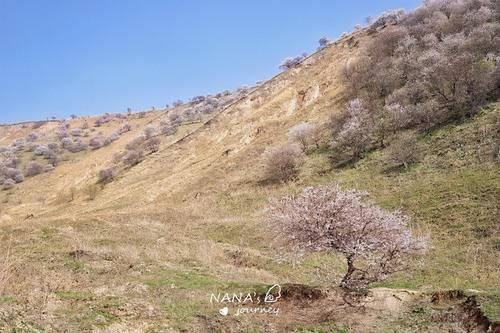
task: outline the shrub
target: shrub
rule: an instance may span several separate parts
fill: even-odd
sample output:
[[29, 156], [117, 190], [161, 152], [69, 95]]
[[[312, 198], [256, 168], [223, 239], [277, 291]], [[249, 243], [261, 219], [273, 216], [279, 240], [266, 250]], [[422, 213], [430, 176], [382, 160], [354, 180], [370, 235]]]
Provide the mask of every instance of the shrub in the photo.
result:
[[184, 104], [182, 100], [177, 100], [172, 103], [173, 107], [178, 107], [183, 105]]
[[25, 145], [25, 140], [20, 138], [13, 141], [12, 146], [18, 148], [23, 149]]
[[145, 147], [149, 152], [153, 153], [158, 151], [160, 146], [160, 139], [156, 137], [154, 137], [146, 141]]
[[75, 114], [71, 114], [70, 116], [72, 120], [73, 118], [73, 120], [78, 118], [79, 117]]
[[404, 133], [395, 140], [392, 143], [387, 149], [385, 156], [385, 161], [389, 164], [396, 166], [404, 165], [405, 169], [410, 164], [418, 162], [420, 157], [420, 148], [417, 141], [415, 135], [408, 133]]
[[305, 123], [301, 123], [289, 129], [288, 134], [290, 140], [300, 145], [305, 150], [314, 143], [318, 149], [319, 143], [319, 130], [318, 126], [311, 124]]
[[269, 149], [264, 153], [265, 175], [265, 179], [272, 181], [280, 181], [285, 182], [295, 177], [298, 171], [298, 168], [302, 163], [304, 159], [304, 154], [298, 146], [290, 144], [284, 144], [282, 145], [276, 146]]
[[[372, 30], [383, 26], [355, 62], [349, 61], [343, 71], [347, 84], [349, 99], [363, 98], [373, 105], [372, 115], [383, 140], [384, 134], [380, 129], [388, 127], [397, 128], [418, 127], [426, 131], [450, 121], [462, 120], [473, 115], [487, 102], [497, 100], [500, 95], [499, 65], [494, 56], [500, 53], [500, 31], [498, 27], [499, 7], [491, 1], [464, 0], [459, 2], [453, 1], [425, 1], [423, 5], [413, 12], [407, 14], [400, 10], [383, 13], [371, 26]], [[394, 119], [395, 123], [388, 123], [388, 109], [384, 106], [405, 111], [403, 115], [409, 119]]]
[[45, 145], [37, 145], [34, 150], [34, 154], [38, 156], [40, 156], [48, 154], [49, 148]]
[[43, 166], [39, 163], [35, 161], [32, 161], [27, 167], [25, 174], [28, 177], [34, 176], [39, 174], [43, 172]]
[[156, 131], [156, 130], [153, 126], [149, 125], [144, 128], [144, 135], [146, 139], [147, 140], [148, 140], [154, 136]]
[[13, 180], [9, 178], [10, 179], [5, 179], [3, 182], [2, 186], [3, 190], [7, 190], [10, 189], [14, 187], [16, 182]]
[[44, 166], [43, 171], [44, 172], [49, 172], [53, 170], [54, 170], [54, 165], [52, 164], [48, 164]]
[[66, 128], [64, 127], [59, 127], [56, 131], [56, 136], [61, 140], [65, 138], [69, 137], [69, 135]]
[[289, 57], [284, 59], [280, 65], [279, 68], [282, 70], [286, 70], [297, 67], [306, 57], [307, 56], [306, 54], [302, 54], [302, 55], [294, 57]]
[[118, 132], [120, 135], [124, 133], [128, 132], [132, 129], [131, 128], [130, 124], [126, 123], [127, 124], [124, 124], [119, 128]]
[[299, 248], [315, 251], [324, 251], [342, 254], [346, 260], [347, 270], [341, 281], [339, 286], [348, 288], [365, 286], [369, 283], [386, 279], [390, 274], [405, 268], [405, 260], [406, 256], [426, 249], [426, 239], [414, 235], [408, 226], [409, 218], [397, 211], [390, 212], [363, 200], [364, 193], [353, 190], [343, 190], [335, 184], [315, 188], [307, 188], [299, 195], [286, 197], [278, 201], [272, 201], [266, 211], [268, 221], [280, 230], [280, 236]]
[[206, 98], [205, 96], [195, 96], [191, 98], [191, 103], [196, 104], [204, 102]]
[[67, 149], [69, 151], [73, 153], [75, 153], [86, 150], [88, 147], [88, 145], [84, 143], [81, 139], [77, 138], [78, 139], [75, 139]]
[[120, 135], [118, 132], [114, 132], [108, 137], [104, 139], [103, 145], [106, 146], [115, 141], [119, 139]]
[[178, 126], [170, 125], [166, 125], [161, 128], [161, 134], [168, 136], [176, 134], [178, 130]]
[[54, 151], [58, 151], [59, 147], [58, 143], [54, 142], [50, 142], [47, 144], [47, 148], [50, 150]]
[[173, 112], [169, 113], [168, 118], [171, 123], [175, 125], [180, 124], [182, 121], [182, 115], [178, 110], [177, 112]]
[[115, 178], [116, 174], [115, 170], [112, 168], [107, 168], [99, 171], [98, 176], [98, 182], [101, 183], [109, 182]]
[[88, 146], [89, 144], [90, 149], [95, 150], [101, 148], [103, 145], [104, 147], [104, 138], [101, 136], [97, 136], [92, 138], [90, 138]]
[[139, 149], [134, 149], [132, 150], [128, 150], [125, 154], [122, 159], [123, 163], [127, 166], [133, 166], [139, 163], [143, 160], [143, 151]]
[[36, 129], [40, 128], [42, 126], [47, 122], [45, 121], [37, 121], [33, 123], [32, 128], [33, 130]]
[[66, 137], [61, 140], [61, 144], [62, 148], [67, 149], [69, 149], [73, 144], [73, 140], [70, 138]]
[[15, 168], [6, 167], [1, 169], [1, 172], [6, 179], [11, 179], [17, 183], [24, 181], [24, 176], [20, 170]]
[[28, 134], [26, 138], [26, 141], [31, 142], [37, 141], [36, 140], [40, 137], [39, 136], [36, 132], [32, 132]]
[[142, 135], [135, 138], [126, 144], [126, 149], [129, 150], [133, 150], [138, 148], [146, 141], [146, 137], [143, 135]]
[[83, 135], [84, 133], [83, 129], [79, 128], [74, 128], [70, 130], [70, 132], [71, 136], [78, 137], [84, 136]]
[[319, 48], [320, 50], [325, 48], [332, 42], [328, 39], [329, 38], [324, 37], [320, 38], [318, 42], [319, 44], [318, 50]]

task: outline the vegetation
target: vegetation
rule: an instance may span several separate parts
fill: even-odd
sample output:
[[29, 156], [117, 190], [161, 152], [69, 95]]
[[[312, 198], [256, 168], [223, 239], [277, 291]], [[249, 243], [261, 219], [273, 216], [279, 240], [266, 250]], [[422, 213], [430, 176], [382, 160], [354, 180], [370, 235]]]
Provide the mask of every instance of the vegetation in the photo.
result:
[[298, 168], [304, 159], [304, 155], [302, 151], [298, 146], [290, 144], [281, 145], [269, 148], [263, 155], [265, 167], [264, 176], [266, 180], [273, 181], [286, 182], [293, 178], [298, 173]]
[[[338, 251], [345, 257], [347, 264], [347, 271], [340, 283], [340, 287], [364, 287], [369, 283], [384, 280], [393, 272], [400, 271], [405, 264], [405, 257], [410, 254], [424, 250], [427, 242], [424, 238], [413, 235], [408, 226], [409, 219], [405, 216], [398, 212], [389, 212], [363, 200], [364, 193], [354, 190], [342, 190], [336, 183], [316, 188], [307, 188], [297, 197], [288, 196], [278, 201], [272, 201], [267, 210], [268, 219], [272, 224], [277, 224], [282, 235], [301, 249], [306, 248], [315, 251]], [[362, 263], [363, 267], [357, 266]]]

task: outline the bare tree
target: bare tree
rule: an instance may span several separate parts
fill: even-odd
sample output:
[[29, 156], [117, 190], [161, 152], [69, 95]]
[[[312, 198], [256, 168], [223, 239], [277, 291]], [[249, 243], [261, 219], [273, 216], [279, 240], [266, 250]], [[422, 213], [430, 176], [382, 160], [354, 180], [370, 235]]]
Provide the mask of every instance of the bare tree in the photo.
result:
[[363, 199], [364, 193], [354, 190], [342, 190], [336, 183], [316, 188], [307, 188], [299, 195], [286, 197], [280, 200], [271, 201], [266, 211], [267, 220], [279, 229], [280, 235], [298, 248], [314, 251], [323, 251], [342, 254], [346, 260], [347, 270], [341, 281], [339, 286], [348, 288], [365, 286], [369, 283], [386, 279], [391, 273], [404, 269], [406, 256], [426, 249], [426, 239], [415, 235], [408, 226], [409, 218], [397, 211], [391, 212], [383, 209]]
[[298, 168], [304, 160], [304, 154], [298, 145], [286, 144], [282, 145], [276, 146], [269, 149], [264, 153], [265, 175], [265, 179], [273, 181], [280, 181], [285, 182], [295, 177], [298, 171]]
[[406, 168], [411, 164], [419, 161], [421, 151], [416, 138], [414, 134], [408, 133], [404, 133], [398, 136], [387, 149], [385, 156], [385, 161], [389, 164], [396, 166], [401, 166], [402, 164]]
[[288, 132], [289, 139], [293, 142], [300, 144], [304, 151], [305, 150], [315, 143], [316, 148], [319, 148], [319, 129], [317, 125], [306, 123], [301, 123], [289, 129]]

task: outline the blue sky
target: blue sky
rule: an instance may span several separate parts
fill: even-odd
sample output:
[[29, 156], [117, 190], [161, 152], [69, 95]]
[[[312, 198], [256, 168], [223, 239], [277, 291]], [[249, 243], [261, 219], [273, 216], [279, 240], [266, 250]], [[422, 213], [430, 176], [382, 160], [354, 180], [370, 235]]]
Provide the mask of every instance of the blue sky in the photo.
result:
[[368, 15], [375, 16], [386, 9], [401, 8], [412, 9], [420, 5], [418, 0], [344, 1], [321, 0], [295, 1], [259, 0], [245, 1], [215, 0], [211, 1], [191, 0], [0, 0], [0, 123], [42, 119], [54, 116], [67, 117], [72, 113], [84, 115], [126, 111], [128, 107], [138, 110], [153, 106], [160, 107], [179, 98], [186, 100], [191, 96], [218, 92], [268, 78], [278, 72], [278, 65], [283, 58], [315, 50], [319, 37], [325, 36], [335, 39], [344, 31], [350, 31]]

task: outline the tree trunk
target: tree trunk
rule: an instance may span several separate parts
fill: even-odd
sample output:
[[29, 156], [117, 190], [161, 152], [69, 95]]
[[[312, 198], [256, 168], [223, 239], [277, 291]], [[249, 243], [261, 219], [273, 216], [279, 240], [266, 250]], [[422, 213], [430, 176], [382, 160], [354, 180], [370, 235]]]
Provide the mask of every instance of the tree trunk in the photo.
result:
[[350, 280], [352, 275], [355, 270], [354, 264], [354, 260], [352, 256], [348, 256], [350, 257], [347, 257], [347, 271], [343, 278], [342, 279], [340, 285], [340, 287], [344, 288], [348, 288], [349, 286]]

